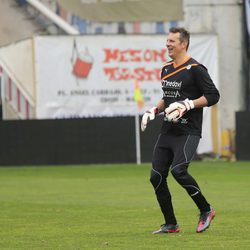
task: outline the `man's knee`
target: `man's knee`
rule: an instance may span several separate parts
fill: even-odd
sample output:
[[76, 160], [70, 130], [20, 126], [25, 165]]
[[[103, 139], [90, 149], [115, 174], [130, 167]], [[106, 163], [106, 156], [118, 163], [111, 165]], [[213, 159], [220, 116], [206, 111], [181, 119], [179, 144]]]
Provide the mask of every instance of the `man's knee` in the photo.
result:
[[187, 168], [186, 164], [185, 164], [175, 167], [172, 168], [171, 172], [173, 176], [176, 180], [178, 180], [182, 179], [186, 177], [188, 173], [187, 172]]
[[157, 171], [153, 169], [151, 170], [150, 181], [153, 186], [156, 191], [157, 189], [160, 185], [162, 182], [162, 174]]

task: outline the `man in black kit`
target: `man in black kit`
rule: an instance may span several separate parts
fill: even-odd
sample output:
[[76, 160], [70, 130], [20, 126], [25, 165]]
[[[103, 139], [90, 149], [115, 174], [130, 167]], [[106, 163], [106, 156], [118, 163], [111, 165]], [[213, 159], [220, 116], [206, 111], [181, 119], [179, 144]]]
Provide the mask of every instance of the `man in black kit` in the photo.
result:
[[165, 233], [176, 233], [180, 231], [174, 212], [171, 199], [171, 195], [166, 181], [169, 169], [177, 182], [184, 188], [195, 203], [200, 211], [200, 216], [196, 232], [199, 233], [204, 231], [209, 227], [212, 220], [215, 216], [215, 211], [210, 205], [202, 193], [196, 181], [187, 171], [189, 164], [195, 153], [201, 136], [202, 124], [203, 107], [210, 106], [216, 104], [220, 97], [219, 93], [208, 73], [206, 68], [187, 54], [190, 36], [189, 32], [183, 28], [171, 28], [167, 37], [166, 45], [169, 57], [173, 59], [164, 65], [161, 72], [161, 80], [163, 93], [163, 97], [156, 106], [145, 112], [142, 118], [141, 128], [144, 132], [149, 121], [153, 120], [157, 114], [164, 112], [164, 120], [162, 125], [161, 132], [155, 145], [153, 153], [151, 176], [150, 180], [154, 188], [158, 202], [164, 217], [165, 221], [161, 228], [152, 234]]

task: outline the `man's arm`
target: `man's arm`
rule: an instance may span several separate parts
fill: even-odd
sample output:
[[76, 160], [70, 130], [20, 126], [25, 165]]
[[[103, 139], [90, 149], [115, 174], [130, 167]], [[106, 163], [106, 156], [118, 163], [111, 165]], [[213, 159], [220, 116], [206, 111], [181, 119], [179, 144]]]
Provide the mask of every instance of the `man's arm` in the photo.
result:
[[208, 102], [205, 96], [201, 96], [200, 98], [196, 99], [193, 100], [194, 106], [194, 108], [200, 108], [208, 106]]
[[[211, 106], [215, 104], [219, 101], [220, 97], [219, 91], [218, 90], [212, 80], [207, 70], [204, 66], [200, 65], [192, 68], [196, 84], [203, 94], [203, 95], [200, 100], [200, 98], [197, 99], [197, 106], [195, 105], [196, 108], [200, 107]], [[204, 97], [206, 99], [207, 103], [205, 106], [203, 106], [205, 102], [202, 97]]]
[[158, 113], [160, 113], [164, 111], [165, 109], [165, 104], [163, 99], [161, 99], [158, 103], [156, 107], [157, 107], [158, 111]]

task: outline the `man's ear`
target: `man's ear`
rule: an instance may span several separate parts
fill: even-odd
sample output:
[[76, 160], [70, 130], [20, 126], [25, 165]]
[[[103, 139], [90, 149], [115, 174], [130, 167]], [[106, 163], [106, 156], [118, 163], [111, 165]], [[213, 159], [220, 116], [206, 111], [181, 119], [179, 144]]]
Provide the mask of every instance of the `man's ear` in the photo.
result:
[[181, 44], [183, 49], [186, 49], [187, 51], [187, 45], [188, 45], [186, 41], [183, 41]]

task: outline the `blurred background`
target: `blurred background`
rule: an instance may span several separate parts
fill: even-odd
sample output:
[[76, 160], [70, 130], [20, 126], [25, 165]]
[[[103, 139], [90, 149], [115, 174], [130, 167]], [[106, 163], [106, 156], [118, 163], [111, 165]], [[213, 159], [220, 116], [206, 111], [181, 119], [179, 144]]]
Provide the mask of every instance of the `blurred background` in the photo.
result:
[[111, 163], [136, 162], [147, 162], [151, 160], [152, 150], [161, 125], [162, 116], [150, 125], [145, 133], [140, 132], [139, 127], [141, 116], [147, 109], [155, 105], [161, 97], [160, 72], [161, 68], [168, 59], [165, 44], [169, 28], [179, 26], [187, 28], [191, 34], [190, 55], [206, 66], [221, 94], [220, 102], [216, 106], [204, 110], [203, 138], [197, 151], [197, 159], [249, 160], [250, 134], [249, 128], [250, 120], [249, 60], [250, 50], [249, 42], [250, 32], [250, 0], [244, 0], [126, 0], [40, 0], [0, 0], [0, 63], [1, 111], [0, 134], [1, 138], [0, 165]]

